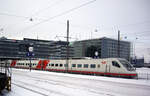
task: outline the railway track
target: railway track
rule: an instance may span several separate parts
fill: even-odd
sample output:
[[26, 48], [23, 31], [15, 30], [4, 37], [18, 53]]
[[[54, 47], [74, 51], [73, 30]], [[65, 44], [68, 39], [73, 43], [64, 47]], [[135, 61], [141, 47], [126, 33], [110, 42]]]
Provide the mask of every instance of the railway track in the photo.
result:
[[[148, 91], [150, 88], [150, 86], [144, 86], [133, 84], [127, 84], [115, 82], [110, 81], [96, 80], [88, 78], [80, 78], [65, 76], [60, 76], [49, 74], [43, 74], [43, 75], [39, 73], [34, 73], [31, 75], [27, 73], [28, 74], [25, 74], [21, 72], [16, 72], [16, 76], [23, 76], [20, 78], [29, 78], [37, 82], [43, 83], [48, 85], [46, 86], [53, 86], [52, 88], [57, 86], [58, 90], [60, 88], [58, 87], [65, 88], [69, 88], [69, 90], [83, 90], [84, 92], [88, 92], [94, 94], [95, 94], [95, 96], [101, 95], [106, 96], [116, 96], [116, 94], [124, 96], [140, 96], [141, 92], [140, 91], [136, 92], [135, 93], [136, 88], [141, 89], [141, 91], [143, 91], [148, 92]], [[56, 90], [54, 90], [44, 89], [50, 92], [53, 92], [53, 90], [56, 94], [60, 91]], [[60, 93], [61, 95], [66, 96], [71, 96], [67, 94], [69, 93], [63, 94], [65, 93]], [[126, 91], [128, 90], [124, 90], [128, 88], [130, 90]], [[121, 89], [120, 91], [115, 89]], [[79, 80], [81, 82], [76, 82]], [[145, 95], [143, 94], [143, 96], [147, 96]], [[122, 91], [123, 90], [125, 91]]]
[[16, 83], [11, 83], [14, 85], [18, 87], [20, 87], [29, 91], [31, 91], [35, 93], [39, 94], [43, 96], [48, 96], [48, 95], [40, 92], [32, 89], [32, 88], [25, 87], [21, 85]]
[[57, 91], [51, 90], [46, 87], [46, 88], [40, 86], [39, 88], [38, 84], [34, 85], [36, 84], [32, 84], [24, 82], [17, 80], [13, 80], [13, 83], [12, 84], [22, 88], [30, 91], [41, 95], [44, 96], [50, 96], [52, 94], [57, 94], [61, 96], [70, 96], [67, 94], [65, 94]]
[[[46, 77], [41, 77], [33, 76], [25, 75], [24, 73], [24, 75], [21, 73], [16, 73], [19, 74], [24, 77], [29, 77], [35, 80], [35, 81], [46, 82], [48, 84], [56, 86], [55, 85], [61, 86], [67, 88], [74, 89], [83, 90], [89, 92], [90, 92], [97, 95], [97, 96], [101, 95], [106, 96], [115, 96], [113, 95], [112, 95], [111, 90], [106, 88], [105, 89], [101, 86], [94, 86], [94, 87], [84, 83], [82, 84], [78, 84], [73, 82], [61, 81], [63, 80], [59, 81], [60, 80], [46, 79], [47, 80], [43, 79]], [[78, 79], [80, 79], [87, 80], [87, 79], [82, 78], [78, 78], [72, 77], [72, 79], [76, 79], [74, 80], [75, 82], [77, 78]], [[41, 89], [43, 89], [43, 88], [33, 85], [31, 85], [37, 87]], [[67, 94], [66, 94], [62, 94], [65, 96], [71, 96]], [[48, 90], [44, 88], [44, 90], [49, 91], [50, 91], [52, 90]], [[23, 85], [26, 84], [24, 85], [29, 85], [27, 84], [23, 82], [22, 83], [24, 83]], [[66, 76], [59, 76], [62, 77], [68, 77]], [[90, 81], [90, 80], [89, 78], [88, 81]], [[16, 81], [19, 82], [21, 81]], [[63, 93], [58, 93], [61, 94]], [[56, 91], [55, 93], [57, 93]], [[99, 91], [100, 90], [102, 91]]]

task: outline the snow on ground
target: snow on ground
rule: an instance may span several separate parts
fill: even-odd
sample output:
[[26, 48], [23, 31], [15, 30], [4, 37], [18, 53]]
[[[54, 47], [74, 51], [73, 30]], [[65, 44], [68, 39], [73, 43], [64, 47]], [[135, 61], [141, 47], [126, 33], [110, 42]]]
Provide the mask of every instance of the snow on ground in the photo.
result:
[[[12, 72], [13, 72], [12, 79], [12, 91], [8, 93], [7, 91], [3, 92], [4, 96], [149, 96], [150, 92], [150, 79], [148, 80], [143, 78], [135, 79], [116, 78], [114, 77], [95, 76], [85, 75], [76, 74], [60, 73], [51, 72], [43, 71], [32, 70], [31, 73], [29, 70], [21, 69], [13, 69]], [[150, 68], [138, 68], [137, 71], [139, 73], [150, 73]]]

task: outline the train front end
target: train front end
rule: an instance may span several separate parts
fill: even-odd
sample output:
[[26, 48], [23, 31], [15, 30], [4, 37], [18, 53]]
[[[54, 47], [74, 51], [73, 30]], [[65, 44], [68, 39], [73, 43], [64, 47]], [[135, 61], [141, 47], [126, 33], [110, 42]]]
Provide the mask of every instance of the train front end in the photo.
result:
[[123, 66], [125, 70], [126, 75], [125, 73], [126, 77], [134, 78], [137, 78], [138, 76], [137, 71], [136, 73], [136, 68], [134, 68], [132, 64], [125, 59], [119, 59], [119, 61]]

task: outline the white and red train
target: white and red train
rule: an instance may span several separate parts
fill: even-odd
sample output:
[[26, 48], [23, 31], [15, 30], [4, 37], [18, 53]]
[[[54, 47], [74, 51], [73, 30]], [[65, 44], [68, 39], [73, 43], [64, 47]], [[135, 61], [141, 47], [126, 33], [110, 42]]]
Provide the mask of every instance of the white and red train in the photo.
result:
[[[77, 73], [84, 74], [102, 75], [112, 76], [127, 77], [137, 77], [137, 74], [134, 67], [126, 60], [121, 58], [108, 58], [104, 59], [69, 59], [68, 64], [68, 66], [67, 67], [66, 60], [53, 60], [55, 59], [49, 60], [32, 60], [31, 63], [31, 69], [42, 70], [52, 71], [63, 72]], [[9, 63], [11, 67], [18, 68], [24, 68], [29, 69], [30, 63], [30, 61], [28, 60], [9, 60]]]

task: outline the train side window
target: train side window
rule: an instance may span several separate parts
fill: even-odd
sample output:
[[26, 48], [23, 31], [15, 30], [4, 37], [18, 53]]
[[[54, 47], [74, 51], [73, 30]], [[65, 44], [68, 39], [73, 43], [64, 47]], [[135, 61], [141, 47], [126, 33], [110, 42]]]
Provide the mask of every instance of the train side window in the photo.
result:
[[96, 65], [95, 64], [91, 64], [90, 67], [92, 68], [96, 68]]
[[120, 66], [116, 61], [112, 61], [112, 65], [116, 67], [120, 68]]
[[51, 64], [51, 66], [54, 66], [54, 64]]
[[58, 64], [55, 64], [56, 67], [58, 67]]
[[78, 64], [77, 67], [80, 68], [82, 67], [82, 64]]
[[68, 65], [66, 64], [63, 65], [66, 67], [68, 67]]
[[72, 64], [72, 67], [76, 67], [76, 64]]
[[100, 68], [100, 64], [96, 67]]
[[84, 68], [88, 68], [88, 64], [84, 64]]
[[60, 67], [64, 66], [62, 65], [64, 64], [60, 64]]

